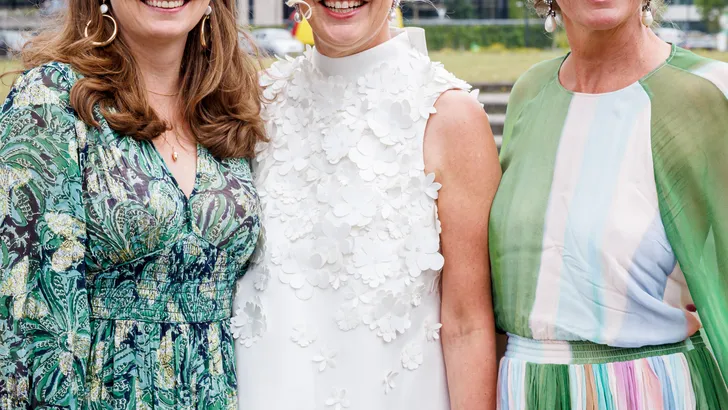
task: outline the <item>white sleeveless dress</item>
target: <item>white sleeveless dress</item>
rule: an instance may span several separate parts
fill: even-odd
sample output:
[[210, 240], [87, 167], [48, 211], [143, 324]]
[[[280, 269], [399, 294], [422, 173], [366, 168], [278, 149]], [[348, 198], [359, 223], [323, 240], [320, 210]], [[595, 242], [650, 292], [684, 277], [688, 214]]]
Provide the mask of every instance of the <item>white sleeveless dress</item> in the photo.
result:
[[331, 60], [311, 49], [302, 57], [277, 62], [262, 79], [269, 101], [264, 110], [271, 142], [262, 145], [254, 165], [255, 181], [262, 203], [264, 233], [250, 270], [238, 283], [232, 327], [235, 339], [239, 410], [444, 410], [450, 408], [440, 335], [439, 273], [445, 261], [439, 251], [439, 224], [435, 202], [441, 185], [424, 172], [423, 135], [438, 96], [449, 89], [470, 89], [467, 85], [427, 58], [423, 31], [397, 31], [390, 41], [354, 56]]

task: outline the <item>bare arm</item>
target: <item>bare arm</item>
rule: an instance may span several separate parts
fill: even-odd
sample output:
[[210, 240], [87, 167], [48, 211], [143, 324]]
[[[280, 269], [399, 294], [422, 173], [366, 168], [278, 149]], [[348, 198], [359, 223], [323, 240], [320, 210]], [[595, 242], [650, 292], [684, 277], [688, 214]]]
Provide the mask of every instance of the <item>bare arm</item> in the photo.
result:
[[442, 186], [438, 201], [439, 216], [442, 224], [441, 245], [445, 261], [442, 284], [441, 330], [452, 410], [474, 410], [495, 409], [496, 398], [497, 366], [495, 347], [495, 329], [492, 304], [488, 244], [488, 223], [491, 204], [501, 177], [496, 148], [488, 119], [480, 105], [467, 92], [451, 91], [442, 95], [435, 106], [437, 113], [429, 121], [425, 135], [425, 162], [428, 173], [435, 172]]

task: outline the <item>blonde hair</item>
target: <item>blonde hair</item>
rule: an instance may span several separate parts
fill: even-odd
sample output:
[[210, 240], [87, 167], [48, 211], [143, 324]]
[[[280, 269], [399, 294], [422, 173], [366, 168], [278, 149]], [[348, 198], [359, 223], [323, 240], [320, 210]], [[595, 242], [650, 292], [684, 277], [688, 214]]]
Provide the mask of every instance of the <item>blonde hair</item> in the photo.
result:
[[[529, 0], [529, 2], [534, 8], [539, 15], [543, 17], [548, 13], [549, 6], [546, 0]], [[656, 23], [657, 22], [662, 13], [664, 5], [664, 0], [650, 0], [651, 9]], [[557, 0], [553, 0], [553, 6], [554, 10], [559, 11], [560, 9]], [[646, 4], [646, 0], [642, 0], [642, 4]]]

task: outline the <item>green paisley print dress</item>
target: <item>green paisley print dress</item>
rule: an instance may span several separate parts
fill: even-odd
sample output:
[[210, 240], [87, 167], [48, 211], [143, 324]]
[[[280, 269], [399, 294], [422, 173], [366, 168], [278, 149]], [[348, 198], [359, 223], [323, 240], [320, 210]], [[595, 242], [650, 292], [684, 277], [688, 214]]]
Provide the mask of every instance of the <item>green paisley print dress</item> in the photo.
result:
[[258, 196], [252, 184], [248, 159], [218, 161], [203, 148], [199, 147], [195, 187], [189, 198], [184, 195], [152, 144], [117, 135], [97, 112], [98, 127], [89, 127], [79, 120], [69, 103], [69, 93], [78, 76], [68, 65], [53, 63], [30, 70], [19, 78], [0, 112], [0, 348], [0, 409], [235, 409], [237, 405], [233, 341], [230, 324], [233, 284], [246, 270], [260, 231]]

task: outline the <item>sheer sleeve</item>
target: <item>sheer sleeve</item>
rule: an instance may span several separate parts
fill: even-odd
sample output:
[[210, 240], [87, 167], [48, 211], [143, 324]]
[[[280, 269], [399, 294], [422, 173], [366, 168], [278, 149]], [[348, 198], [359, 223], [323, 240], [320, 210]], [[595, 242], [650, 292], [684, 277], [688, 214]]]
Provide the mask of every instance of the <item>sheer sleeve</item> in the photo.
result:
[[647, 81], [649, 90], [653, 96], [652, 145], [661, 215], [668, 237], [683, 271], [690, 291], [720, 367], [724, 375], [728, 375], [728, 99], [713, 83], [696, 75], [688, 75], [676, 69], [672, 69]]
[[64, 72], [56, 66], [44, 66], [30, 71], [19, 79], [0, 113], [0, 273], [0, 407], [4, 409], [37, 409], [80, 408], [85, 392], [84, 384], [87, 358], [90, 344], [89, 309], [85, 284], [85, 214], [82, 204], [82, 181], [79, 164], [78, 140], [75, 129], [75, 116], [69, 106], [68, 97], [71, 86]]

